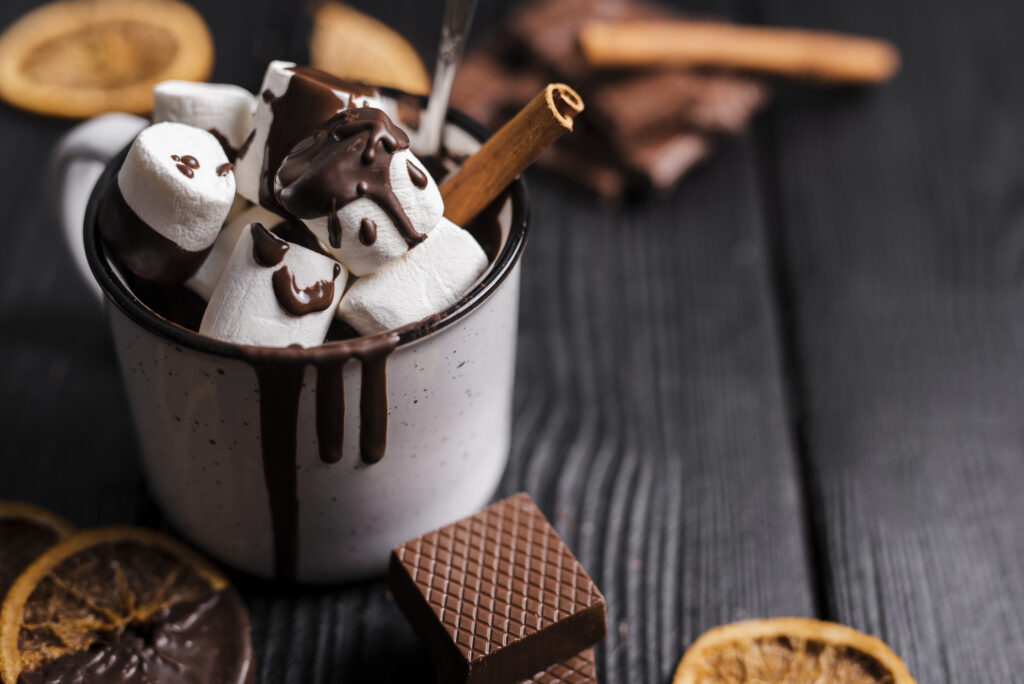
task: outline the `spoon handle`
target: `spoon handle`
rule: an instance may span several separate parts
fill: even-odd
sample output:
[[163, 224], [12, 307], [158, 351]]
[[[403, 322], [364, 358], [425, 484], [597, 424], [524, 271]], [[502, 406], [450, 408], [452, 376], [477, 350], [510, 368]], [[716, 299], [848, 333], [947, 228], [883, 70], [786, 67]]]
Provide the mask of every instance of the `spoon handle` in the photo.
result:
[[434, 77], [428, 102], [418, 136], [418, 153], [422, 156], [430, 156], [438, 153], [442, 142], [444, 121], [458, 63], [463, 50], [476, 5], [476, 0], [447, 0]]

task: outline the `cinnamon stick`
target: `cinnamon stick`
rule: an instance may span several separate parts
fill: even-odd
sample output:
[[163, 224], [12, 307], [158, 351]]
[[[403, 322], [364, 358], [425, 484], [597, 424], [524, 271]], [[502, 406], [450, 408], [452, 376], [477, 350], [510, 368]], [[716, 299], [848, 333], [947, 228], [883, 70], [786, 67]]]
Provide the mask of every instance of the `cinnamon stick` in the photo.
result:
[[708, 21], [589, 21], [581, 27], [579, 39], [583, 54], [589, 64], [601, 68], [672, 66], [705, 67], [744, 70], [791, 77], [801, 77], [836, 83], [877, 83], [891, 78], [899, 69], [899, 53], [891, 43], [882, 40], [798, 29], [744, 26]]
[[445, 206], [444, 216], [458, 225], [465, 225], [481, 211], [530, 165], [557, 139], [573, 129], [573, 118], [585, 108], [582, 99], [572, 88], [559, 82], [548, 85], [508, 122], [497, 131], [477, 152], [467, 159], [458, 173], [440, 187]]

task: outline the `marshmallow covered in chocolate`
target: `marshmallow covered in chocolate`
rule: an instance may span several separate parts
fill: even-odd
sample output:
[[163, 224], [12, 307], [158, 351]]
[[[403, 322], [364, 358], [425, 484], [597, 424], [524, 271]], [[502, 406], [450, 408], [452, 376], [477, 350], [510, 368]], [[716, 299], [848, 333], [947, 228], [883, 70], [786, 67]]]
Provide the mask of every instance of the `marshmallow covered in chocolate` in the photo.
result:
[[232, 157], [243, 145], [250, 131], [256, 100], [252, 94], [240, 86], [173, 80], [157, 83], [153, 91], [153, 121], [157, 123], [166, 121], [182, 123], [210, 131], [227, 147], [226, 152]]
[[277, 200], [286, 212], [301, 219], [356, 276], [372, 274], [420, 243], [437, 224], [443, 214], [444, 204], [436, 184], [421, 162], [409, 150], [409, 138], [382, 110], [368, 107], [345, 110], [331, 118], [320, 131], [298, 143], [283, 161], [276, 175], [275, 190]]
[[268, 65], [258, 96], [250, 136], [236, 160], [238, 189], [239, 194], [272, 210], [279, 210], [273, 194], [273, 178], [281, 161], [296, 143], [310, 135], [335, 114], [350, 107], [381, 105], [378, 91], [371, 87], [341, 80], [317, 69], [284, 61], [273, 61]]
[[368, 335], [394, 329], [444, 311], [459, 301], [486, 270], [488, 261], [483, 250], [472, 235], [443, 217], [426, 240], [374, 274], [357, 279], [343, 297], [338, 309], [338, 316], [361, 334]]
[[108, 246], [123, 265], [141, 278], [159, 283], [181, 283], [198, 269], [216, 238], [235, 199], [235, 183], [232, 168], [218, 140], [207, 131], [180, 123], [165, 122], [152, 125], [141, 132], [133, 143], [117, 176], [101, 207], [100, 230]]
[[306, 347], [316, 346], [324, 341], [346, 282], [347, 273], [343, 266], [328, 256], [284, 240], [256, 222], [243, 229], [229, 261], [212, 294], [200, 326], [200, 333], [220, 340], [237, 344], [282, 347], [296, 344]]

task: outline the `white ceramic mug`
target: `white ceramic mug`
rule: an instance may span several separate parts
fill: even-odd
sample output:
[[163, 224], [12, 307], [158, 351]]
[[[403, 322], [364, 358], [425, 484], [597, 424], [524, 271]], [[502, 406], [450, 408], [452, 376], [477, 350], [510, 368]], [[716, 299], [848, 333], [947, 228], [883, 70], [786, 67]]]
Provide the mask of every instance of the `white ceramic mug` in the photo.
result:
[[[527, 202], [524, 182], [516, 180], [500, 216], [501, 246], [483, 278], [457, 305], [382, 342], [398, 344], [386, 358], [386, 400], [369, 391], [369, 404], [387, 405], [386, 452], [378, 463], [365, 463], [361, 456], [360, 439], [381, 426], [362, 426], [364, 362], [354, 359], [339, 366], [353, 351], [343, 341], [309, 349], [271, 350], [239, 347], [195, 334], [158, 316], [135, 297], [107, 253], [96, 226], [99, 201], [115, 177], [124, 153], [110, 162], [95, 187], [85, 216], [84, 247], [89, 267], [108, 302], [107, 310], [141, 448], [143, 465], [151, 491], [173, 525], [186, 537], [222, 562], [256, 575], [318, 584], [345, 581], [383, 574], [391, 547], [477, 510], [491, 499], [506, 465], [509, 450], [519, 290], [519, 263], [527, 232]], [[480, 137], [473, 122], [452, 113], [449, 125], [455, 138]], [[320, 441], [335, 440], [342, 457], [336, 462], [322, 461]], [[327, 391], [341, 396], [318, 406]], [[372, 389], [379, 381], [370, 377], [366, 386]]]

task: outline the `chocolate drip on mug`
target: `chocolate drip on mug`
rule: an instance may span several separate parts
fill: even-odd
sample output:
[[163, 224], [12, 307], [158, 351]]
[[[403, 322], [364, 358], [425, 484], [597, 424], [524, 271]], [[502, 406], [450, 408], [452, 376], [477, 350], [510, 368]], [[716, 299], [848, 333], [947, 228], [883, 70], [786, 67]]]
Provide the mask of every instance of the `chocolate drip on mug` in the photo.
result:
[[335, 263], [332, 280], [320, 280], [305, 288], [299, 288], [294, 275], [290, 271], [287, 265], [283, 265], [272, 274], [272, 284], [276, 299], [283, 310], [291, 316], [301, 316], [325, 310], [332, 304], [335, 290], [335, 281], [340, 274], [341, 268], [340, 264]]
[[305, 66], [291, 67], [293, 75], [284, 94], [278, 98], [268, 89], [262, 93], [263, 100], [270, 104], [274, 116], [267, 137], [263, 166], [260, 178], [259, 199], [261, 205], [278, 213], [286, 213], [274, 195], [274, 179], [283, 159], [296, 144], [324, 125], [332, 116], [350, 107], [354, 96], [368, 97], [378, 94], [377, 90], [361, 84], [344, 81], [317, 69]]
[[267, 230], [261, 223], [253, 223], [250, 227], [253, 243], [253, 257], [257, 264], [267, 267], [277, 266], [283, 259], [290, 247], [288, 242]]
[[367, 464], [377, 463], [383, 458], [387, 443], [388, 406], [386, 368], [386, 359], [396, 348], [399, 338], [397, 332], [341, 342], [332, 361], [317, 363], [317, 429], [320, 457], [326, 463], [336, 463], [341, 457], [344, 432], [344, 399], [343, 366], [351, 357], [362, 361], [362, 373], [360, 403], [360, 459]]
[[379, 109], [366, 107], [346, 110], [331, 118], [322, 130], [296, 144], [281, 164], [277, 176], [280, 189], [276, 198], [287, 212], [299, 218], [310, 219], [334, 215], [338, 206], [342, 207], [360, 197], [368, 197], [376, 202], [388, 215], [410, 248], [423, 241], [426, 236], [416, 231], [391, 186], [390, 167], [394, 153], [409, 147], [408, 136]]
[[347, 357], [338, 361], [320, 363], [317, 368], [316, 401], [316, 423], [319, 453], [321, 461], [330, 464], [340, 461], [343, 451], [345, 405], [343, 367]]
[[360, 228], [359, 235], [361, 243], [367, 246], [373, 245], [377, 237], [377, 227], [375, 222], [367, 218], [362, 218], [360, 224]]
[[425, 172], [412, 163], [411, 161], [407, 160], [407, 170], [411, 181], [418, 189], [425, 189], [428, 184], [428, 178]]
[[320, 459], [326, 463], [335, 463], [342, 458], [345, 409], [343, 371], [344, 364], [354, 358], [362, 362], [362, 384], [360, 400], [360, 460], [368, 464], [379, 462], [386, 451], [388, 416], [386, 359], [397, 347], [400, 338], [398, 330], [373, 336], [332, 343], [310, 351], [296, 346], [285, 348], [245, 347], [238, 348], [256, 372], [259, 396], [260, 431], [264, 476], [269, 496], [274, 540], [274, 573], [279, 579], [294, 580], [299, 554], [298, 535], [297, 454], [298, 410], [306, 364], [312, 364], [317, 371], [316, 394], [316, 433], [318, 438]]
[[295, 579], [298, 556], [298, 512], [296, 439], [297, 433], [299, 401], [305, 365], [282, 364], [269, 359], [253, 363], [259, 390], [260, 431], [264, 477], [269, 496], [274, 548], [274, 573], [277, 578], [291, 581]]

